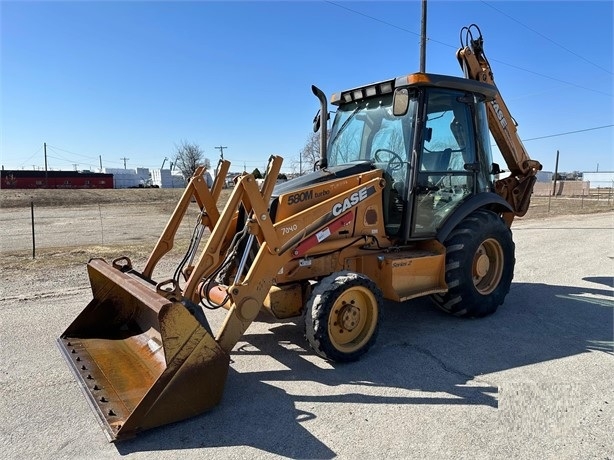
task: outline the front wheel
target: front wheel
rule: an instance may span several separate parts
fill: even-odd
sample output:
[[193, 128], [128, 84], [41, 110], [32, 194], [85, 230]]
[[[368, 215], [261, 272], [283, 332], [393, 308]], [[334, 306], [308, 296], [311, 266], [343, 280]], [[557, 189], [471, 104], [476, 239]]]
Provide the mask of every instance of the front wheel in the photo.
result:
[[374, 282], [364, 275], [348, 272], [341, 272], [329, 276], [321, 280], [315, 289], [307, 305], [305, 323], [305, 335], [310, 345], [317, 354], [331, 361], [343, 362], [354, 361], [360, 358], [374, 343], [377, 335], [379, 325], [378, 321], [383, 302], [383, 297], [381, 292]]
[[503, 302], [510, 289], [515, 263], [515, 247], [510, 230], [499, 216], [493, 212], [485, 210], [478, 210], [466, 217], [452, 232], [444, 243], [446, 250], [446, 281], [449, 291], [445, 294], [431, 296], [436, 304], [443, 310], [456, 316], [471, 317], [482, 317], [494, 313]]

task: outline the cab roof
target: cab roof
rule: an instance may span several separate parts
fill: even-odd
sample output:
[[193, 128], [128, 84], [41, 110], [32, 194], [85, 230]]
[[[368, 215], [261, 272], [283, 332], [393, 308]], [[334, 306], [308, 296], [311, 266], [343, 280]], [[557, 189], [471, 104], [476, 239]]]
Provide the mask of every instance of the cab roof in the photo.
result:
[[426, 73], [414, 73], [389, 80], [386, 80], [351, 89], [333, 94], [331, 98], [331, 104], [335, 105], [339, 105], [393, 92], [396, 88], [405, 87], [432, 87], [452, 89], [480, 94], [484, 96], [488, 99], [493, 99], [497, 95], [498, 91], [494, 85], [465, 78], [445, 75]]

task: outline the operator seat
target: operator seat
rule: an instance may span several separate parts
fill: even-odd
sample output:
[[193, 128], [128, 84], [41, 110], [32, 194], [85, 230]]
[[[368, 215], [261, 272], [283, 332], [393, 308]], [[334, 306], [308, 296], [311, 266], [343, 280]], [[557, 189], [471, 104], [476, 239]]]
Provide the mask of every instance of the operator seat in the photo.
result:
[[447, 148], [442, 151], [424, 151], [422, 157], [421, 161], [422, 167], [422, 172], [437, 172], [446, 171], [449, 169], [449, 165], [452, 153], [452, 149]]

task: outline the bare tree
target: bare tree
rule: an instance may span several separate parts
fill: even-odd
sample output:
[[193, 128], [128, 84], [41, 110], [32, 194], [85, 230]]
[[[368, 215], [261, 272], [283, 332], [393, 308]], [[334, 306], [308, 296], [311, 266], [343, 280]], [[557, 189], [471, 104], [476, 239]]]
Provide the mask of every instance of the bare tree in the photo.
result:
[[[310, 134], [303, 148], [300, 153], [300, 164], [299, 168], [301, 173], [313, 171], [316, 162], [320, 160], [321, 156], [320, 147], [320, 131]], [[297, 166], [294, 161], [292, 165], [293, 169]]]
[[210, 160], [204, 157], [204, 152], [198, 144], [188, 142], [184, 140], [180, 144], [175, 146], [174, 164], [176, 168], [180, 170], [186, 181], [190, 179], [199, 166], [204, 166], [208, 169], [210, 169]]

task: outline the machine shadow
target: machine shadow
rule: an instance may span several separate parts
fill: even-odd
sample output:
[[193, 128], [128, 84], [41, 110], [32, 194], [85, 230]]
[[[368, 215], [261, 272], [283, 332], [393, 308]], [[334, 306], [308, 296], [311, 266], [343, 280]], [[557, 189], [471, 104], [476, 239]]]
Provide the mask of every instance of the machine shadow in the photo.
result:
[[[607, 276], [584, 280], [601, 286], [595, 289], [515, 282], [505, 304], [492, 316], [476, 320], [467, 320], [451, 317], [435, 308], [429, 300], [423, 299], [398, 304], [387, 303], [384, 309], [377, 343], [359, 362], [345, 364], [316, 363], [318, 359], [308, 348], [301, 327], [291, 324], [273, 324], [269, 334], [246, 334], [241, 345], [233, 351], [233, 361], [249, 359], [251, 355], [269, 356], [272, 364], [268, 370], [239, 373], [231, 367], [222, 403], [213, 411], [188, 420], [142, 433], [137, 438], [116, 444], [119, 454], [124, 455], [140, 451], [246, 446], [289, 458], [334, 458], [336, 453], [303, 425], [317, 416], [303, 409], [311, 403], [349, 403], [383, 405], [448, 404], [480, 405], [497, 408], [498, 386], [489, 382], [489, 374], [505, 370], [594, 351], [613, 353], [612, 338], [614, 302], [611, 289], [600, 289], [603, 285], [610, 286]], [[298, 384], [314, 386], [307, 394], [294, 394], [286, 389]], [[397, 388], [409, 396], [385, 396], [391, 392], [377, 389]], [[337, 390], [340, 386], [347, 387], [342, 394]]]

